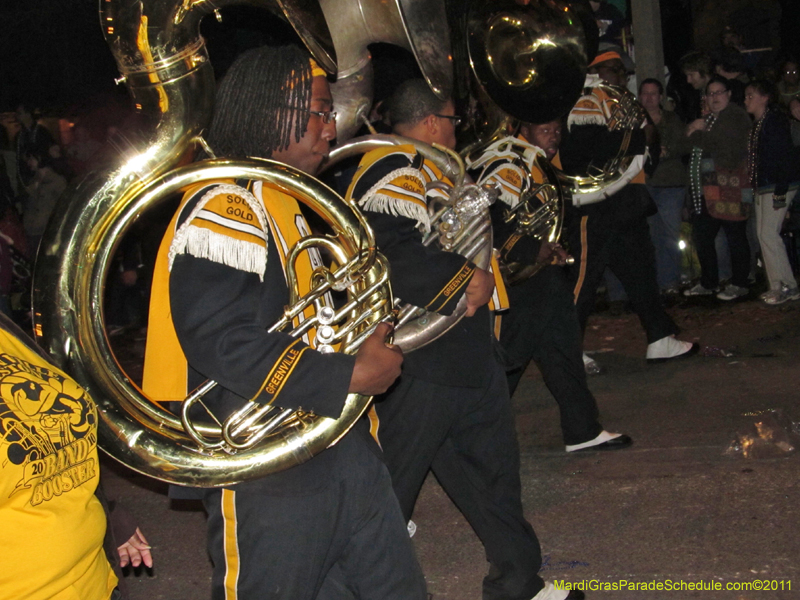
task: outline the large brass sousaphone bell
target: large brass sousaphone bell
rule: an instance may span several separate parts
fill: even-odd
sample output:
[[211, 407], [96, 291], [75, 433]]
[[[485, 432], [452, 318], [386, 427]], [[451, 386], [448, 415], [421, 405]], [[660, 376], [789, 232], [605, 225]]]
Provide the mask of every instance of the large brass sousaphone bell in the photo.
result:
[[[105, 280], [113, 254], [124, 234], [144, 211], [197, 181], [250, 178], [296, 197], [317, 213], [332, 229], [331, 235], [306, 238], [297, 244], [322, 246], [335, 258], [333, 266], [315, 269], [311, 293], [293, 300], [276, 328], [282, 329], [303, 306], [313, 304], [318, 310], [312, 326], [327, 327], [327, 342], [351, 353], [373, 325], [391, 312], [392, 297], [385, 262], [375, 251], [371, 235], [360, 214], [321, 183], [294, 169], [268, 161], [211, 160], [178, 169], [173, 168], [210, 121], [214, 95], [213, 73], [198, 26], [202, 17], [230, 1], [107, 0], [102, 3], [103, 30], [137, 108], [156, 126], [148, 141], [109, 172], [95, 174], [70, 190], [54, 212], [40, 248], [34, 280], [34, 324], [37, 337], [53, 358], [93, 396], [101, 414], [98, 442], [106, 452], [137, 471], [165, 481], [196, 486], [221, 486], [261, 476], [299, 464], [339, 440], [369, 405], [370, 397], [350, 394], [340, 419], [321, 418], [309, 413], [279, 411], [277, 422], [261, 404], [221, 434], [220, 427], [200, 422], [189, 432], [179, 418], [144, 396], [117, 364], [105, 334], [102, 305]], [[334, 51], [317, 3], [301, 0], [254, 1], [250, 4], [271, 9], [290, 22], [321, 66], [335, 73]], [[345, 290], [348, 302], [342, 307], [329, 306], [324, 299], [329, 288]]]
[[[480, 88], [479, 94], [495, 130], [484, 133], [484, 142], [470, 145], [466, 150], [465, 157], [470, 169], [481, 168], [492, 156], [503, 155], [513, 162], [523, 175], [519, 205], [508, 211], [509, 222], [516, 222], [518, 234], [552, 242], [558, 241], [563, 223], [564, 195], [557, 173], [542, 156], [533, 153], [512, 136], [519, 122], [544, 123], [561, 118], [569, 112], [581, 94], [588, 62], [586, 36], [584, 32], [585, 11], [578, 11], [572, 4], [558, 0], [532, 0], [526, 1], [500, 0], [485, 2], [472, 0], [469, 6], [467, 26], [470, 65]], [[507, 283], [516, 284], [535, 274], [541, 265], [506, 264], [501, 266]]]
[[443, 0], [319, 0], [331, 31], [338, 61], [338, 76], [331, 89], [337, 112], [337, 138], [340, 143], [351, 138], [364, 123], [373, 102], [373, 75], [369, 44], [381, 42], [404, 48], [412, 52], [423, 76], [433, 92], [443, 100], [451, 97], [453, 86], [453, 66]]
[[534, 123], [544, 123], [563, 116], [570, 110], [580, 95], [587, 66], [586, 42], [581, 20], [576, 11], [566, 3], [555, 0], [532, 0], [523, 4], [508, 0], [471, 0], [468, 11], [467, 30], [470, 63], [477, 80], [494, 102], [504, 111], [516, 119]]

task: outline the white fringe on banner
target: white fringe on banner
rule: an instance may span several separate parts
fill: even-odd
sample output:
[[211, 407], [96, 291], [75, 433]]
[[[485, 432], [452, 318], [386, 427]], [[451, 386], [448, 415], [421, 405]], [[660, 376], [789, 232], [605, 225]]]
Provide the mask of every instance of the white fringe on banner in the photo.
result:
[[[268, 253], [267, 249], [268, 229], [266, 210], [261, 202], [247, 190], [239, 186], [230, 184], [221, 184], [206, 192], [185, 221], [178, 229], [170, 246], [168, 257], [168, 267], [171, 272], [176, 255], [185, 253], [210, 260], [240, 270], [257, 274], [262, 282], [266, 271]], [[238, 240], [225, 235], [192, 225], [190, 224], [210, 200], [222, 194], [232, 194], [243, 198], [256, 216], [265, 239], [264, 245]]]
[[198, 258], [202, 258], [234, 268], [238, 270], [249, 272], [259, 275], [260, 280], [263, 281], [267, 259], [267, 248], [262, 245], [232, 238], [229, 236], [200, 227], [190, 225], [181, 231], [182, 234], [179, 243], [177, 235], [171, 247], [171, 254], [174, 247], [176, 255], [185, 253]]
[[[431, 230], [430, 219], [427, 208], [413, 202], [378, 193], [378, 191], [386, 186], [399, 177], [408, 176], [419, 180], [422, 188], [424, 189], [424, 179], [419, 171], [410, 167], [394, 170], [369, 189], [357, 204], [364, 210], [406, 217], [416, 221], [419, 229], [425, 233]], [[408, 191], [400, 189], [399, 191], [410, 195]], [[420, 197], [423, 202], [425, 197]]]

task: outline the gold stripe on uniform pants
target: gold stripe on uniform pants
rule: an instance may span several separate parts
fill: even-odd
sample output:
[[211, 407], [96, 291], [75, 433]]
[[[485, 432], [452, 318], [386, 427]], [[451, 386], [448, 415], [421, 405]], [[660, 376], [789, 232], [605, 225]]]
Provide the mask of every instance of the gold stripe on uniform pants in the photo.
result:
[[235, 498], [235, 492], [224, 488], [221, 495], [221, 505], [223, 521], [223, 538], [224, 554], [226, 563], [224, 584], [225, 600], [236, 600], [238, 593], [238, 580], [240, 567], [239, 560]]
[[586, 215], [581, 218], [581, 261], [579, 275], [574, 291], [574, 301], [576, 304], [585, 278], [586, 270], [586, 261], [588, 252], [587, 243], [587, 225], [588, 215]]

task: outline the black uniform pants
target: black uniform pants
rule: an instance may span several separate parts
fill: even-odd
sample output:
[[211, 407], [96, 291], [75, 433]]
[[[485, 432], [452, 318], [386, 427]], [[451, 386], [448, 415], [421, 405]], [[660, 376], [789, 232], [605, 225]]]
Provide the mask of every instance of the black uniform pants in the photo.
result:
[[529, 362], [534, 360], [540, 371], [547, 387], [559, 406], [563, 438], [565, 445], [575, 445], [594, 439], [602, 430], [596, 401], [588, 387], [582, 357], [582, 338], [573, 301], [563, 267], [547, 266], [534, 276], [519, 284], [508, 288], [510, 309], [502, 318], [501, 342], [508, 359], [507, 375], [510, 393], [513, 394]]
[[731, 261], [732, 278], [731, 284], [741, 287], [748, 287], [748, 280], [750, 268], [750, 249], [747, 237], [747, 220], [739, 221], [730, 221], [718, 219], [709, 214], [704, 200], [701, 206], [702, 212], [694, 217], [692, 223], [692, 235], [701, 269], [700, 283], [704, 288], [713, 290], [719, 286], [719, 275], [715, 241], [718, 231], [722, 228], [727, 238]]
[[376, 408], [380, 421], [378, 434], [405, 519], [411, 518], [415, 502], [428, 471], [432, 469], [442, 487], [465, 517], [483, 543], [490, 569], [483, 583], [483, 600], [530, 600], [543, 588], [543, 581], [537, 574], [541, 564], [541, 553], [538, 539], [522, 513], [519, 452], [505, 376], [501, 366], [493, 360], [491, 381], [483, 388], [467, 388], [439, 385], [403, 374], [397, 386]]
[[258, 493], [251, 488], [233, 490], [225, 489], [207, 490], [203, 498], [208, 515], [208, 547], [214, 566], [212, 578], [212, 600], [339, 600], [343, 598], [382, 600], [427, 600], [426, 585], [404, 520], [392, 490], [389, 473], [379, 457], [352, 431], [335, 447], [338, 454], [330, 483], [302, 491], [273, 494]]
[[661, 301], [656, 277], [655, 254], [646, 217], [634, 199], [628, 199], [628, 189], [624, 188], [621, 192], [601, 202], [572, 210], [571, 221], [567, 233], [569, 250], [575, 261], [568, 271], [581, 331], [585, 330], [588, 318], [594, 308], [597, 288], [602, 280], [604, 270], [609, 267], [623, 285], [634, 310], [646, 332], [647, 342], [651, 343], [679, 332], [679, 328], [665, 311]]

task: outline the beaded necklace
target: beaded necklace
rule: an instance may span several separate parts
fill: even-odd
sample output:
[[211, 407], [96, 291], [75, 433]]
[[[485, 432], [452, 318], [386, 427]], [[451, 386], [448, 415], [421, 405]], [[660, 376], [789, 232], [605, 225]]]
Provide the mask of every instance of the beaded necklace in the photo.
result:
[[[703, 149], [698, 146], [693, 146], [690, 162], [690, 188], [695, 214], [700, 214], [703, 200], [702, 192], [701, 167]], [[705, 125], [704, 134], [710, 132], [717, 119], [717, 115], [711, 113], [705, 117]]]
[[748, 143], [748, 165], [751, 183], [753, 190], [758, 190], [758, 150], [759, 140], [765, 119], [771, 110], [768, 106], [763, 115], [755, 124], [750, 133]]

